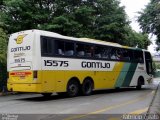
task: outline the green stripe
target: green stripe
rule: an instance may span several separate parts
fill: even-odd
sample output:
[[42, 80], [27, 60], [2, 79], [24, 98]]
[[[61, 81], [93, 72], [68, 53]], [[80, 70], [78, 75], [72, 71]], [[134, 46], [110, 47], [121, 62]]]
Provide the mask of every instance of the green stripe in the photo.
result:
[[124, 63], [123, 67], [120, 73], [116, 82], [115, 87], [121, 87], [124, 81], [127, 74], [127, 70], [128, 71], [131, 64], [132, 63]]
[[137, 63], [131, 63], [131, 64], [127, 73], [126, 78], [125, 76], [125, 81], [124, 81], [122, 86], [129, 86], [133, 77], [134, 74], [137, 67]]

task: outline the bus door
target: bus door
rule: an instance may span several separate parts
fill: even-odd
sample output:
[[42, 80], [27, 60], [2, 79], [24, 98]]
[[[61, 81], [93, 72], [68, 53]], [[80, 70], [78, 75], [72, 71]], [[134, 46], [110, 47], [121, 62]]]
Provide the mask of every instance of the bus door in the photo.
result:
[[149, 52], [145, 52], [145, 61], [146, 71], [148, 75], [151, 74], [152, 74], [152, 61], [151, 54]]

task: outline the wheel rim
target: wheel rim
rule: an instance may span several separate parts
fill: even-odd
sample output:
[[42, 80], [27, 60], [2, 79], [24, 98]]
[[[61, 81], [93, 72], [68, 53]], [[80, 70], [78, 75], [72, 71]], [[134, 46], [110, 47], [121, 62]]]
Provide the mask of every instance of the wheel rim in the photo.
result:
[[92, 81], [88, 80], [85, 80], [82, 86], [82, 89], [83, 95], [90, 95], [91, 94], [93, 89], [93, 85]]
[[71, 84], [69, 87], [69, 91], [72, 96], [73, 94], [73, 96], [77, 94], [77, 90], [78, 90], [76, 85], [75, 84]]
[[92, 87], [91, 83], [89, 82], [88, 81], [85, 85], [84, 89], [86, 93], [89, 93], [91, 91]]

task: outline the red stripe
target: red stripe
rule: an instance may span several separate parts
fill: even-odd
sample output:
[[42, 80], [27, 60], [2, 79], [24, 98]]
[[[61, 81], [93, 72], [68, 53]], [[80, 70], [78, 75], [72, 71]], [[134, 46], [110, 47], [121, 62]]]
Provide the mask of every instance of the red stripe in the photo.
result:
[[22, 76], [31, 75], [33, 73], [29, 72], [13, 72], [15, 73], [10, 73], [10, 75], [17, 76]]

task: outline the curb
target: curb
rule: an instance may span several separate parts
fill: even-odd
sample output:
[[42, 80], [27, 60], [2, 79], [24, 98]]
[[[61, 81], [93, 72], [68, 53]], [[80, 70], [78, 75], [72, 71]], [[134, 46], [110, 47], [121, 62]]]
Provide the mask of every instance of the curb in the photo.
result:
[[17, 93], [15, 92], [7, 92], [3, 93], [5, 92], [0, 92], [0, 97], [2, 96], [13, 95]]
[[149, 104], [149, 108], [146, 114], [145, 120], [150, 120], [150, 117], [149, 119], [150, 115], [155, 115], [157, 119], [154, 120], [159, 120], [160, 116], [160, 83], [159, 83], [156, 89], [156, 91], [150, 105]]

